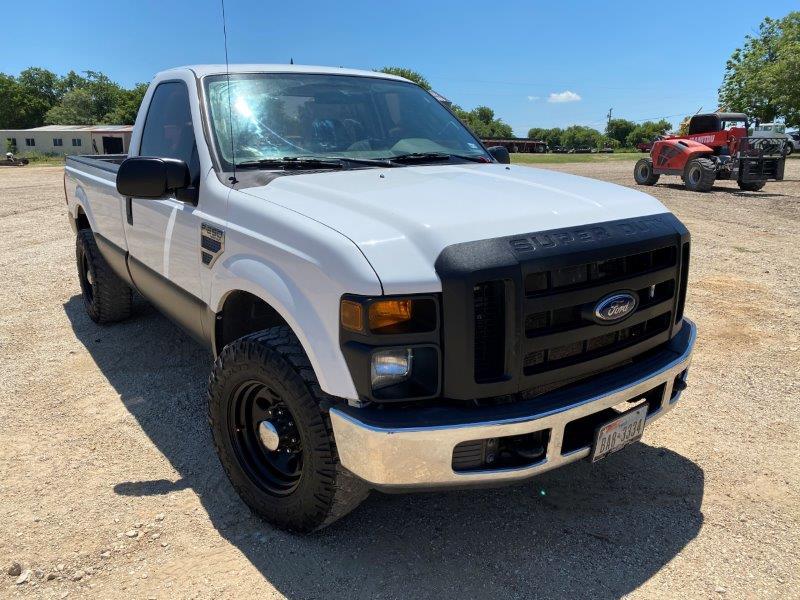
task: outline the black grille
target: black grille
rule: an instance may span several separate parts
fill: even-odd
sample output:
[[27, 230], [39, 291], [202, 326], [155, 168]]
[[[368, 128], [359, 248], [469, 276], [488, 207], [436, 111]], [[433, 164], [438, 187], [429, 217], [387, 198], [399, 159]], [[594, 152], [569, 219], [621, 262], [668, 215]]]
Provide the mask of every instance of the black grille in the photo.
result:
[[[524, 297], [521, 302], [521, 376], [535, 378], [529, 384], [540, 385], [569, 380], [626, 362], [638, 353], [624, 350], [640, 347], [643, 352], [668, 339], [676, 308], [675, 297], [678, 290], [678, 262], [687, 260], [688, 251], [674, 244], [629, 254], [605, 256], [602, 260], [589, 261], [564, 258], [565, 264], [554, 265], [546, 270], [523, 264]], [[510, 367], [504, 363], [505, 287], [503, 281], [489, 281], [475, 286], [475, 382], [501, 378]], [[594, 307], [605, 295], [622, 290], [634, 292], [638, 299], [636, 311], [618, 324], [607, 324], [596, 321], [592, 314]]]
[[477, 382], [486, 381], [501, 376], [504, 370], [505, 346], [505, 285], [503, 281], [495, 281], [477, 284], [474, 288], [474, 325], [475, 335], [474, 358], [474, 368], [475, 378]]
[[526, 355], [524, 363], [524, 374], [529, 375], [567, 366], [609, 354], [621, 350], [669, 329], [671, 313], [667, 312], [631, 326], [585, 339], [541, 350], [536, 350]]
[[648, 251], [592, 262], [555, 268], [548, 271], [538, 271], [528, 274], [525, 279], [525, 292], [528, 297], [534, 297], [555, 290], [578, 289], [592, 286], [600, 282], [613, 282], [656, 270], [675, 266], [676, 260], [676, 249], [674, 245]]

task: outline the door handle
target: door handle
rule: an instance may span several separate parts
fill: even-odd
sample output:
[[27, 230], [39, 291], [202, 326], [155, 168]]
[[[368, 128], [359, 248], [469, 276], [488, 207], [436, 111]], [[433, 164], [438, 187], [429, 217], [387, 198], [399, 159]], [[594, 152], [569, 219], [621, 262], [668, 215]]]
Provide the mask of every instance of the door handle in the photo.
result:
[[125, 200], [126, 202], [126, 218], [128, 225], [133, 225], [132, 202], [132, 198], [127, 196]]

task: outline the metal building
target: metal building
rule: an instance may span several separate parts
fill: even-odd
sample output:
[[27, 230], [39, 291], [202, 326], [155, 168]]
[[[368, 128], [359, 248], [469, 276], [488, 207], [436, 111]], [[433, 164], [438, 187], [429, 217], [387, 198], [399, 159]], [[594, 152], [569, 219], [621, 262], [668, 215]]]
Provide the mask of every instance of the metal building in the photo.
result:
[[37, 152], [45, 154], [122, 154], [128, 152], [132, 129], [131, 125], [92, 125], [88, 126], [72, 125], [48, 125], [29, 129], [0, 129], [0, 141], [4, 142], [2, 149], [5, 154], [7, 147], [16, 154], [24, 155], [29, 152]]

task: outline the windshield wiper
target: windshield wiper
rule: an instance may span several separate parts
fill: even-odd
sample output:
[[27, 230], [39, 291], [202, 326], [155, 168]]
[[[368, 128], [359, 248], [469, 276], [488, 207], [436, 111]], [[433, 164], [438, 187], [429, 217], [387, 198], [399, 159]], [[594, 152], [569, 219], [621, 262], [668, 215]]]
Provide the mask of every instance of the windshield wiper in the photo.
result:
[[343, 157], [335, 156], [318, 157], [323, 160], [334, 160], [343, 161], [355, 164], [360, 164], [373, 166], [392, 167], [397, 166], [385, 158], [373, 158], [375, 159], [351, 157], [341, 156]]
[[327, 156], [318, 157], [312, 156], [297, 156], [291, 157], [262, 159], [255, 161], [248, 161], [236, 164], [237, 167], [249, 168], [260, 168], [279, 167], [291, 169], [320, 168], [344, 168], [347, 163], [363, 165], [386, 167], [396, 167], [397, 165], [384, 158], [376, 159], [349, 157]]
[[295, 169], [310, 169], [319, 168], [340, 169], [344, 168], [344, 164], [339, 160], [324, 158], [298, 157], [285, 157], [283, 158], [276, 158], [262, 159], [254, 161], [248, 161], [236, 163], [236, 168], [272, 168]]
[[466, 160], [473, 162], [486, 163], [489, 161], [483, 156], [475, 156], [446, 153], [433, 152], [423, 153], [415, 152], [384, 158], [392, 162], [409, 163], [435, 161], [448, 161], [453, 158]]

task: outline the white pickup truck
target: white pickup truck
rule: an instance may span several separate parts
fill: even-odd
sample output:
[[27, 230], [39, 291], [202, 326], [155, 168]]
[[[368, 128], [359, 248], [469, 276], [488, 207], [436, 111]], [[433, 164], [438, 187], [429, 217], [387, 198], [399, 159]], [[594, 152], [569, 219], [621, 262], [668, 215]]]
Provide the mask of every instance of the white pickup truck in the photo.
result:
[[674, 407], [685, 384], [696, 328], [684, 315], [690, 246], [688, 230], [656, 199], [631, 189], [566, 174], [511, 165], [503, 148], [487, 148], [444, 106], [419, 86], [392, 75], [335, 68], [265, 65], [179, 67], [156, 75], [142, 103], [127, 156], [69, 156], [64, 172], [69, 221], [77, 237], [77, 267], [86, 310], [98, 324], [122, 320], [130, 315], [132, 289], [136, 290], [215, 354], [206, 398], [214, 443], [232, 484], [257, 515], [293, 531], [317, 530], [352, 509], [371, 488], [396, 492], [517, 482], [580, 459], [598, 460], [639, 439], [648, 424]]

